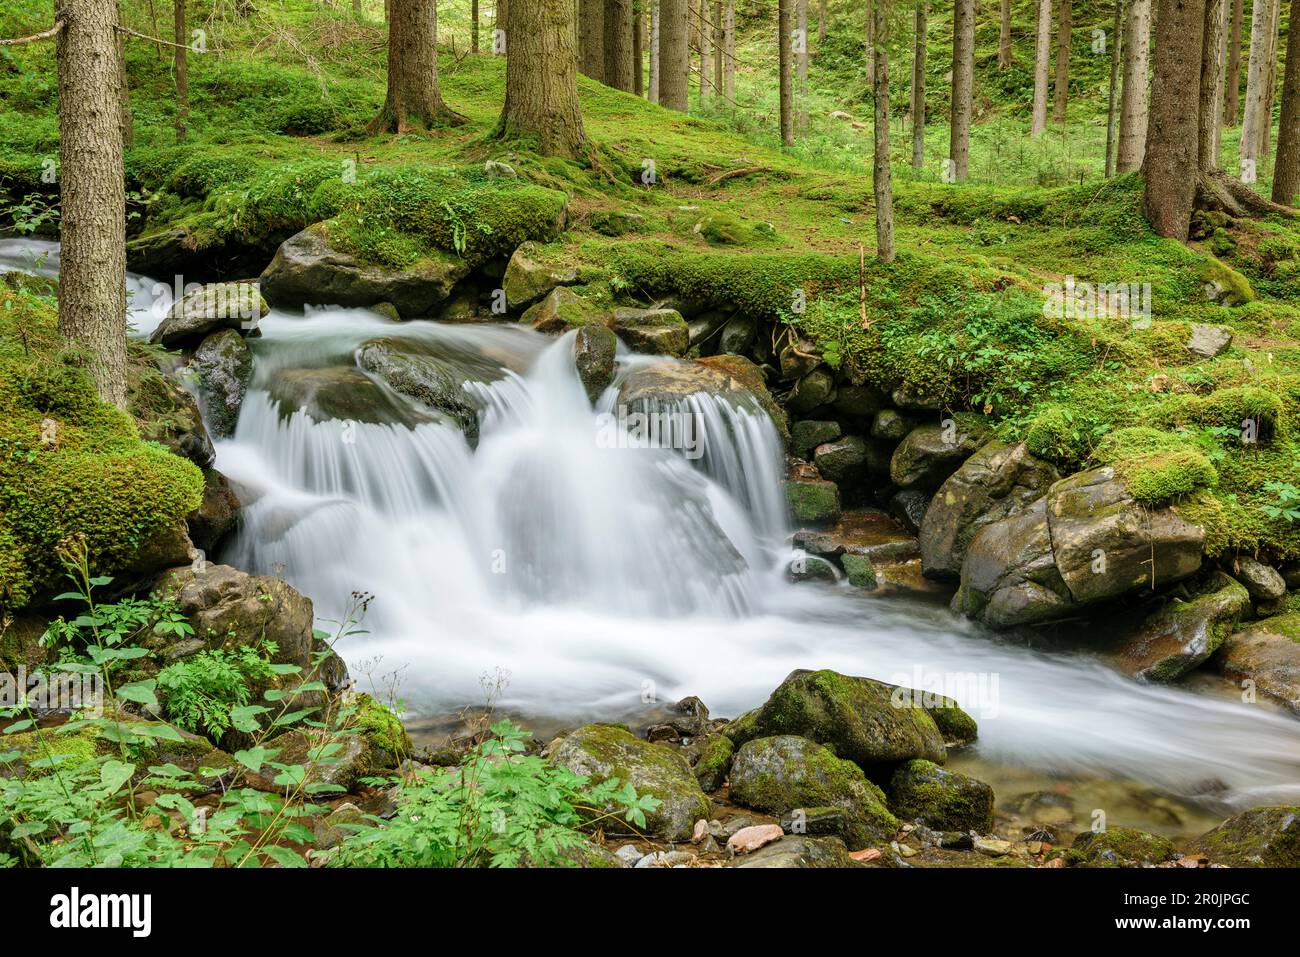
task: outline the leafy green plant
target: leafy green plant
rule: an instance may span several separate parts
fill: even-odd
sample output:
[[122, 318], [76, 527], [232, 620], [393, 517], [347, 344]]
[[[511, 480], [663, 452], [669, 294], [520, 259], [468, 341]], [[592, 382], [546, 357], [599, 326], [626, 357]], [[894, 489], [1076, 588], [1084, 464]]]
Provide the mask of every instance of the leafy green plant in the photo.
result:
[[163, 695], [163, 702], [168, 719], [187, 731], [204, 734], [216, 741], [232, 726], [232, 710], [247, 705], [252, 687], [275, 678], [276, 672], [270, 660], [277, 650], [273, 642], [265, 642], [258, 646], [242, 646], [230, 651], [224, 649], [204, 650], [165, 667], [157, 676], [157, 684]]
[[1274, 497], [1272, 502], [1262, 504], [1258, 507], [1270, 518], [1284, 520], [1289, 523], [1300, 523], [1300, 488], [1293, 484], [1279, 481], [1268, 481], [1263, 484], [1263, 489]]

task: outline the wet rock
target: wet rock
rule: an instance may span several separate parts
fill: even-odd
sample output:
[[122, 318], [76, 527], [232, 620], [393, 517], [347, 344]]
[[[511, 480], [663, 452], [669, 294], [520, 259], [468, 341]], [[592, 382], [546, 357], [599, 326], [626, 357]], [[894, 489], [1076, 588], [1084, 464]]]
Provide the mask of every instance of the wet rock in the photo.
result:
[[703, 734], [693, 739], [683, 750], [701, 788], [704, 792], [712, 792], [723, 786], [729, 772], [735, 749], [734, 743], [723, 734]]
[[578, 328], [574, 342], [574, 358], [578, 375], [590, 400], [594, 403], [609, 385], [614, 377], [617, 340], [615, 335], [610, 329], [596, 325], [589, 325]]
[[510, 308], [523, 308], [542, 298], [558, 286], [573, 285], [578, 279], [576, 268], [549, 259], [542, 254], [538, 246], [530, 241], [517, 248], [508, 263], [503, 280], [503, 289]]
[[845, 676], [829, 670], [795, 672], [786, 678], [763, 705], [732, 721], [723, 732], [739, 745], [759, 737], [778, 735], [797, 735], [832, 747], [835, 753], [867, 769], [920, 757], [942, 762], [946, 757], [944, 737], [928, 709], [916, 704], [922, 694], [867, 678]]
[[1279, 600], [1286, 594], [1287, 586], [1281, 574], [1274, 568], [1248, 556], [1238, 556], [1232, 562], [1232, 574], [1246, 589], [1252, 599], [1259, 601], [1270, 602]]
[[683, 356], [689, 347], [689, 330], [681, 314], [673, 309], [649, 309], [617, 308], [610, 324], [613, 330], [633, 351], [660, 355]]
[[883, 791], [867, 780], [859, 767], [850, 761], [839, 759], [827, 749], [807, 739], [792, 734], [752, 739], [739, 748], [732, 766], [729, 795], [734, 802], [779, 816], [803, 807], [837, 806], [844, 808], [847, 816], [845, 838], [851, 850], [890, 838], [898, 823], [886, 808]]
[[819, 477], [815, 469], [809, 466], [795, 468], [784, 483], [784, 493], [795, 523], [818, 524], [829, 524], [838, 521], [841, 514], [840, 495], [838, 486]]
[[1227, 326], [1198, 323], [1191, 323], [1191, 334], [1186, 346], [1188, 352], [1201, 359], [1209, 359], [1218, 356], [1231, 346], [1233, 339], [1232, 330]]
[[782, 840], [774, 843], [752, 854], [738, 858], [731, 866], [746, 868], [843, 868], [856, 866], [843, 841], [835, 837], [817, 837], [787, 836]]
[[786, 405], [789, 410], [798, 414], [804, 414], [833, 401], [836, 394], [833, 375], [826, 369], [816, 368], [798, 380], [786, 400]]
[[187, 518], [189, 534], [194, 546], [207, 554], [212, 554], [238, 520], [241, 503], [238, 495], [227, 478], [212, 468], [204, 471], [205, 484], [203, 500], [199, 508]]
[[862, 385], [842, 384], [838, 386], [835, 400], [833, 404], [838, 414], [863, 418], [873, 416], [881, 410], [885, 399], [879, 391], [870, 386]]
[[835, 526], [828, 530], [802, 530], [794, 534], [793, 540], [796, 547], [804, 549], [807, 553], [838, 561], [845, 555], [860, 555], [874, 562], [885, 563], [907, 560], [919, 557], [917, 542], [900, 524], [884, 512], [876, 509], [865, 508], [845, 511]]
[[253, 369], [252, 353], [243, 337], [232, 329], [223, 329], [205, 337], [196, 350], [191, 365], [196, 375], [199, 396], [211, 433], [218, 438], [226, 438], [233, 434]]
[[867, 444], [862, 438], [855, 436], [846, 436], [837, 440], [827, 442], [816, 447], [813, 460], [821, 476], [842, 486], [856, 484], [865, 478], [867, 458]]
[[894, 452], [890, 467], [890, 476], [894, 484], [904, 489], [935, 490], [968, 458], [983, 444], [988, 435], [987, 426], [963, 416], [943, 424], [919, 426], [911, 431]]
[[1285, 706], [1295, 715], [1300, 716], [1300, 613], [1292, 613], [1258, 621], [1225, 639], [1213, 662], [1227, 678], [1239, 684], [1250, 680], [1256, 692]]
[[788, 563], [785, 572], [786, 581], [797, 582], [819, 581], [829, 583], [833, 583], [839, 580], [839, 573], [835, 565], [826, 559], [815, 556], [797, 555]]
[[916, 426], [915, 420], [893, 409], [886, 408], [879, 411], [875, 414], [871, 428], [871, 437], [892, 442], [901, 442]]
[[316, 834], [316, 849], [327, 850], [338, 845], [356, 832], [357, 827], [369, 824], [361, 810], [354, 803], [344, 802], [334, 808], [327, 816], [314, 818], [314, 827]]
[[792, 834], [816, 836], [843, 836], [849, 823], [848, 811], [843, 806], [828, 806], [823, 807], [797, 808], [781, 816], [781, 826], [786, 833]]
[[1300, 867], [1300, 805], [1255, 808], [1231, 817], [1195, 841], [1190, 849], [1208, 856], [1211, 862], [1236, 867]]
[[973, 850], [988, 857], [1003, 857], [1012, 853], [1014, 846], [1010, 841], [991, 837], [979, 836], [974, 839], [972, 845]]
[[168, 373], [152, 366], [142, 368], [133, 366], [128, 368], [128, 408], [138, 427], [142, 438], [162, 444], [175, 454], [189, 460], [202, 469], [208, 468], [215, 461], [215, 449], [194, 396], [177, 382], [175, 377], [184, 373], [174, 369]]
[[456, 284], [469, 273], [469, 266], [457, 256], [440, 252], [431, 253], [412, 266], [397, 269], [362, 263], [333, 245], [326, 223], [318, 223], [300, 232], [281, 245], [260, 279], [262, 293], [271, 305], [294, 308], [309, 304], [367, 307], [386, 302], [394, 305], [404, 318], [424, 316], [450, 296]]
[[734, 834], [729, 838], [726, 846], [728, 851], [738, 854], [751, 853], [759, 849], [783, 838], [784, 833], [780, 825], [766, 824], [744, 828]]
[[889, 807], [901, 821], [919, 821], [931, 828], [950, 831], [975, 831], [984, 835], [992, 830], [994, 795], [989, 785], [959, 772], [947, 770], [929, 761], [914, 760], [904, 763], [894, 774], [889, 785]]
[[781, 379], [787, 381], [795, 380], [805, 376], [816, 368], [822, 361], [815, 344], [806, 339], [801, 339], [796, 342], [788, 341], [779, 349], [777, 359]]
[[651, 412], [669, 408], [681, 408], [685, 399], [698, 393], [706, 393], [742, 409], [766, 412], [779, 432], [784, 434], [787, 428], [785, 416], [771, 397], [756, 366], [744, 358], [736, 356], [721, 356], [692, 361], [667, 359], [635, 368], [623, 379], [617, 402], [630, 410]]
[[[347, 792], [361, 778], [370, 775], [373, 771], [370, 745], [364, 737], [353, 735], [336, 735], [320, 730], [309, 729], [304, 731], [294, 730], [267, 740], [266, 747], [275, 750], [274, 764], [301, 765], [307, 768], [305, 780], [308, 785], [320, 784], [337, 786]], [[246, 777], [250, 785], [261, 790], [283, 792], [284, 786], [274, 782], [280, 770], [267, 763], [258, 773], [248, 773]], [[323, 792], [320, 797], [327, 798], [338, 792]]]
[[879, 584], [877, 575], [871, 559], [864, 555], [846, 553], [841, 558], [841, 563], [851, 586], [873, 591]]
[[422, 415], [379, 385], [357, 367], [334, 367], [280, 370], [269, 385], [271, 399], [277, 404], [282, 418], [286, 418], [301, 410], [317, 423], [334, 421], [379, 424], [399, 423], [411, 427], [422, 422], [438, 420], [433, 414]]
[[206, 285], [186, 295], [172, 306], [168, 314], [150, 335], [150, 341], [172, 347], [195, 343], [212, 333], [223, 329], [251, 331], [269, 309], [256, 283], [223, 282]]
[[1103, 867], [1154, 865], [1172, 860], [1175, 852], [1172, 842], [1165, 838], [1132, 828], [1116, 827], [1097, 832], [1093, 831], [1081, 833], [1074, 840], [1068, 857], [1080, 866]]
[[914, 534], [919, 534], [931, 497], [924, 492], [916, 490], [900, 490], [890, 497], [888, 504], [888, 513]]
[[[619, 726], [591, 723], [551, 742], [546, 752], [552, 762], [573, 772], [587, 776], [597, 783], [614, 776], [632, 785], [638, 794], [649, 794], [662, 802], [655, 811], [647, 813], [647, 834], [672, 843], [690, 840], [695, 821], [708, 815], [710, 805], [685, 758], [673, 748], [640, 740]], [[606, 819], [606, 831], [612, 831], [619, 822], [615, 819]]]
[[565, 287], [556, 287], [543, 299], [526, 310], [520, 319], [520, 323], [527, 324], [537, 331], [548, 334], [562, 334], [572, 328], [578, 328], [590, 324], [607, 324], [609, 317], [607, 310]]
[[660, 850], [646, 855], [638, 860], [634, 866], [636, 868], [665, 868], [683, 866], [689, 866], [695, 863], [698, 859], [697, 855], [688, 851]]
[[629, 844], [623, 846], [614, 852], [615, 857], [619, 859], [623, 866], [628, 867], [634, 866], [646, 855], [634, 845]]
[[1023, 443], [1013, 446], [994, 441], [977, 450], [942, 485], [929, 503], [920, 526], [920, 545], [923, 571], [927, 576], [940, 580], [959, 579], [962, 563], [969, 543], [984, 526], [1017, 513], [1045, 494], [1052, 483], [1060, 478], [1054, 466], [1030, 456]]
[[919, 411], [938, 411], [941, 407], [941, 401], [937, 396], [931, 395], [912, 387], [902, 386], [892, 391], [891, 398], [893, 405], [901, 409]]
[[800, 420], [791, 425], [791, 453], [800, 459], [808, 459], [814, 448], [841, 438], [842, 431], [838, 423], [833, 421], [811, 420]]
[[1217, 573], [1190, 600], [1174, 599], [1144, 621], [1134, 634], [1108, 652], [1107, 657], [1124, 671], [1142, 679], [1161, 682], [1175, 681], [1208, 659], [1220, 646], [1242, 616], [1250, 611], [1250, 599], [1244, 587], [1223, 573]]
[[502, 377], [502, 367], [487, 359], [467, 352], [461, 352], [423, 341], [403, 337], [369, 340], [358, 349], [357, 359], [359, 366], [380, 378], [396, 391], [447, 417], [464, 433], [472, 445], [478, 440], [478, 409], [464, 389], [466, 381], [491, 382]]
[[728, 321], [722, 328], [718, 338], [717, 352], [744, 355], [749, 349], [756, 338], [756, 326], [753, 320], [743, 316], [736, 316]]

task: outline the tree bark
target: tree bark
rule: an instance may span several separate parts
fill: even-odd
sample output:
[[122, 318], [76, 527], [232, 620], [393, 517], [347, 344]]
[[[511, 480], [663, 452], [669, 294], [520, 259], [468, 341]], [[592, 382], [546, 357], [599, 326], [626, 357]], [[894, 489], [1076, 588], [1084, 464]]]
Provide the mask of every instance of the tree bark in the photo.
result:
[[1222, 65], [1220, 57], [1225, 29], [1226, 0], [1206, 0], [1202, 42], [1198, 134], [1198, 169], [1207, 172], [1218, 168], [1222, 81]]
[[866, 15], [865, 34], [865, 54], [867, 81], [868, 86], [874, 90], [874, 80], [875, 62], [873, 53], [874, 49], [874, 38], [875, 22], [873, 4], [873, 0], [865, 0]]
[[100, 0], [58, 0], [54, 17], [65, 24], [56, 41], [58, 114], [60, 141], [61, 269], [58, 302], [58, 333], [84, 353], [90, 375], [101, 400], [124, 409], [127, 403], [126, 367], [125, 196], [120, 94], [120, 78], [124, 67], [120, 54], [117, 4]]
[[535, 137], [542, 155], [574, 159], [582, 155], [585, 139], [576, 85], [577, 44], [574, 18], [576, 7], [572, 0], [530, 0], [514, 5], [508, 36], [505, 103], [495, 134], [498, 138]]
[[1258, 164], [1263, 143], [1262, 127], [1265, 122], [1264, 105], [1267, 94], [1268, 73], [1275, 68], [1269, 57], [1269, 35], [1273, 21], [1273, 5], [1278, 0], [1254, 0], [1253, 6], [1250, 47], [1247, 70], [1247, 85], [1240, 141], [1240, 156], [1244, 167], [1248, 163]]
[[442, 99], [437, 75], [437, 0], [391, 0], [388, 46], [388, 86], [385, 106], [372, 125], [372, 129], [401, 133], [413, 128], [427, 128], [437, 125], [457, 125], [465, 122], [465, 118], [451, 110]]
[[645, 17], [640, 0], [636, 0], [633, 4], [633, 92], [639, 97], [644, 95], [644, 63], [645, 41]]
[[797, 131], [800, 136], [806, 135], [808, 127], [808, 112], [807, 103], [809, 58], [808, 49], [808, 0], [796, 0], [797, 24], [800, 40], [800, 48], [796, 53], [796, 65], [798, 108], [796, 114]]
[[1037, 11], [1033, 103], [1032, 111], [1031, 135], [1037, 137], [1045, 131], [1047, 124], [1048, 83], [1051, 47], [1052, 0], [1038, 0]]
[[951, 164], [951, 175], [959, 182], [968, 178], [969, 136], [973, 106], [974, 50], [976, 0], [956, 0], [953, 36], [950, 142], [948, 157]]
[[605, 0], [604, 13], [604, 80], [607, 85], [626, 92], [633, 91], [633, 38], [634, 26], [632, 0]]
[[735, 11], [734, 0], [725, 0], [724, 9], [724, 67], [723, 90], [724, 94], [729, 100], [734, 102], [735, 94], [735, 56], [736, 52], [735, 35]]
[[652, 103], [660, 103], [659, 77], [660, 67], [660, 0], [651, 0], [650, 27], [649, 41], [648, 98]]
[[1160, 0], [1156, 28], [1154, 70], [1150, 117], [1143, 169], [1146, 180], [1144, 199], [1145, 212], [1154, 230], [1161, 236], [1186, 241], [1198, 183], [1200, 78], [1207, 0]]
[[1148, 83], [1151, 16], [1151, 0], [1132, 0], [1123, 40], [1124, 54], [1124, 74], [1120, 121], [1119, 146], [1116, 168], [1119, 173], [1131, 172], [1142, 167], [1147, 136], [1149, 101]]
[[925, 127], [926, 119], [925, 96], [926, 79], [925, 75], [927, 52], [928, 24], [928, 0], [918, 0], [915, 12], [914, 54], [912, 68], [911, 108], [912, 122], [912, 167], [919, 171], [924, 167]]
[[480, 49], [480, 36], [479, 32], [480, 22], [480, 17], [479, 4], [478, 0], [471, 0], [471, 48], [473, 53], [477, 54]]
[[1059, 0], [1057, 47], [1054, 82], [1054, 99], [1053, 122], [1060, 126], [1066, 122], [1068, 99], [1069, 63], [1072, 23], [1072, 11], [1071, 0]]
[[1013, 52], [1011, 36], [1011, 0], [1000, 0], [1000, 26], [998, 56], [998, 70], [1004, 70], [1009, 68], [1013, 61]]
[[819, 45], [826, 40], [827, 32], [827, 0], [819, 0], [818, 17], [818, 39]]
[[1111, 63], [1109, 81], [1105, 173], [1107, 179], [1115, 174], [1115, 151], [1118, 134], [1119, 106], [1119, 86], [1122, 67], [1123, 41], [1123, 28], [1125, 9], [1125, 0], [1114, 0], [1114, 18], [1112, 30]]
[[1261, 141], [1260, 157], [1267, 157], [1270, 150], [1272, 127], [1272, 111], [1276, 87], [1280, 21], [1282, 0], [1273, 0], [1273, 20], [1269, 35], [1269, 52], [1267, 58], [1268, 67], [1266, 75], [1267, 81], [1263, 111], [1263, 120], [1260, 127]]
[[792, 10], [795, 0], [778, 0], [779, 77], [779, 115], [781, 138], [784, 146], [790, 147], [794, 145], [793, 84], [792, 25], [793, 21]]
[[176, 98], [175, 132], [177, 143], [183, 142], [187, 134], [189, 108], [187, 63], [188, 57], [188, 32], [186, 22], [186, 0], [174, 0], [174, 67]]
[[581, 73], [600, 82], [605, 82], [605, 29], [604, 25], [605, 11], [605, 0], [578, 0], [580, 8], [581, 38], [580, 44], [581, 54]]
[[715, 0], [712, 7], [713, 73], [713, 86], [715, 93], [723, 94], [724, 88], [724, 67], [725, 53], [724, 49], [725, 39], [723, 20], [722, 3]]
[[[118, 79], [120, 122], [124, 148], [130, 148], [134, 141], [133, 113], [130, 98], [129, 78], [126, 59], [126, 35], [118, 32], [116, 38], [118, 49], [118, 60], [121, 65]], [[121, 23], [121, 7], [118, 3], [118, 22]]]
[[660, 0], [659, 89], [660, 103], [667, 108], [687, 113], [689, 105], [690, 52], [689, 45], [688, 0]]
[[1232, 21], [1228, 44], [1228, 53], [1225, 80], [1224, 124], [1229, 127], [1236, 127], [1240, 121], [1241, 45], [1244, 5], [1244, 0], [1232, 0]]
[[709, 98], [713, 93], [710, 69], [712, 58], [713, 39], [711, 19], [708, 15], [709, 0], [700, 0], [697, 9], [698, 21], [697, 30], [699, 61], [699, 95], [701, 102]]
[[1281, 119], [1276, 153], [1272, 197], [1274, 202], [1289, 206], [1295, 205], [1300, 191], [1300, 0], [1292, 0], [1291, 4], [1281, 108]]
[[884, 263], [890, 263], [895, 259], [892, 178], [890, 160], [889, 127], [890, 122], [888, 48], [890, 33], [889, 0], [875, 0], [873, 12], [875, 45], [873, 52], [875, 81], [874, 86], [874, 125], [873, 184], [876, 213], [877, 258]]

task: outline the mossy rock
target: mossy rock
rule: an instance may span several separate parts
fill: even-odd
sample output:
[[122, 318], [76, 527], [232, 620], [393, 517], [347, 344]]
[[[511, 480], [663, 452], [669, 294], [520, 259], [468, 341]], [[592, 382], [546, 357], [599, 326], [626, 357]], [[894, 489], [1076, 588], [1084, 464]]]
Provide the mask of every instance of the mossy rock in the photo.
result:
[[1159, 864], [1173, 859], [1175, 852], [1173, 843], [1168, 839], [1133, 828], [1117, 827], [1096, 832], [1092, 831], [1081, 833], [1075, 839], [1066, 857], [1078, 866], [1093, 867], [1130, 867]]
[[909, 821], [919, 820], [931, 829], [986, 834], [992, 831], [993, 821], [994, 793], [989, 785], [962, 773], [942, 768], [930, 761], [914, 760], [905, 763], [895, 772], [889, 786], [889, 807], [899, 819]]
[[791, 452], [798, 458], [807, 459], [816, 447], [840, 438], [843, 430], [836, 421], [800, 420], [791, 425]]
[[562, 285], [554, 289], [543, 299], [526, 310], [520, 319], [521, 323], [528, 325], [539, 332], [553, 334], [564, 333], [571, 329], [591, 324], [608, 324], [609, 314], [607, 309]]
[[597, 324], [588, 324], [579, 328], [576, 333], [573, 346], [575, 367], [588, 398], [594, 403], [614, 379], [616, 360], [617, 340], [613, 331]]
[[797, 523], [818, 524], [831, 524], [838, 520], [841, 514], [840, 491], [833, 482], [815, 478], [797, 477], [785, 481], [783, 485], [787, 503], [793, 518]]
[[1255, 808], [1231, 817], [1192, 843], [1191, 850], [1204, 854], [1214, 863], [1237, 867], [1300, 867], [1300, 806], [1277, 806]]
[[174, 727], [164, 722], [150, 721], [131, 716], [104, 719], [106, 723], [75, 722], [65, 725], [7, 735], [0, 739], [0, 753], [10, 754], [12, 759], [0, 765], [0, 776], [40, 777], [55, 771], [73, 767], [108, 756], [121, 757], [124, 746], [127, 754], [125, 759], [135, 764], [142, 776], [148, 766], [171, 763], [197, 768], [200, 760], [214, 753], [212, 745], [207, 739]]
[[[710, 805], [685, 757], [676, 749], [638, 739], [624, 727], [608, 724], [589, 724], [559, 738], [548, 747], [547, 755], [552, 762], [599, 783], [613, 777], [632, 786], [639, 795], [650, 795], [661, 802], [656, 809], [646, 814], [648, 835], [658, 839], [673, 842], [689, 841], [696, 821], [708, 817]], [[631, 826], [616, 819], [606, 819], [603, 824], [607, 831], [622, 827], [631, 832]]]
[[545, 255], [540, 247], [531, 242], [523, 244], [512, 253], [501, 285], [510, 308], [523, 308], [537, 301], [558, 286], [575, 284], [578, 280], [577, 268]]
[[708, 734], [693, 740], [685, 749], [691, 762], [697, 780], [705, 793], [715, 791], [725, 783], [734, 756], [735, 746], [729, 737], [718, 734]]
[[391, 710], [378, 702], [369, 694], [357, 693], [350, 696], [347, 703], [355, 709], [352, 726], [368, 742], [371, 750], [374, 767], [389, 769], [395, 768], [401, 760], [413, 753], [413, 744], [399, 717]]
[[873, 590], [878, 587], [878, 578], [873, 564], [869, 556], [846, 553], [839, 558], [850, 584], [856, 587], [868, 590]]
[[751, 739], [740, 747], [732, 764], [729, 795], [736, 803], [779, 816], [803, 808], [834, 806], [845, 808], [844, 838], [851, 850], [887, 842], [897, 830], [898, 822], [887, 808], [884, 793], [868, 780], [856, 764], [836, 757], [829, 749], [794, 734]]

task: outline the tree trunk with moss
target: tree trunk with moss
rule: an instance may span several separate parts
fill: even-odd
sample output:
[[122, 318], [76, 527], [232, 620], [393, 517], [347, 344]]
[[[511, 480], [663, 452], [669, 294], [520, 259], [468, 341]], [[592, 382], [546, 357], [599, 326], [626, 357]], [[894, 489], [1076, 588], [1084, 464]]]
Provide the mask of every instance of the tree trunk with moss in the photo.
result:
[[589, 77], [604, 83], [605, 77], [605, 0], [578, 0], [581, 60], [580, 72]]
[[576, 83], [577, 54], [574, 21], [575, 5], [569, 0], [531, 0], [513, 6], [508, 34], [505, 103], [495, 134], [499, 138], [534, 137], [542, 155], [576, 159], [581, 155], [585, 141]]
[[664, 107], [686, 113], [689, 106], [690, 51], [689, 46], [688, 0], [660, 0], [659, 47], [659, 101]]
[[1199, 106], [1202, 53], [1207, 1], [1203, 0], [1160, 0], [1156, 23], [1155, 54], [1150, 117], [1143, 170], [1146, 180], [1144, 203], [1146, 214], [1153, 228], [1159, 235], [1186, 241], [1199, 178]]
[[962, 182], [968, 178], [969, 136], [973, 107], [974, 49], [976, 0], [956, 0], [953, 43], [949, 157], [951, 178]]
[[383, 109], [372, 125], [373, 130], [401, 133], [411, 129], [464, 123], [465, 119], [447, 106], [440, 93], [437, 68], [437, 0], [391, 0], [388, 47], [388, 90]]
[[877, 259], [886, 264], [895, 259], [892, 178], [890, 162], [889, 131], [890, 114], [889, 103], [889, 73], [888, 48], [890, 37], [890, 13], [888, 0], [875, 0], [873, 12], [874, 26], [874, 122], [873, 185], [876, 215]]
[[1281, 110], [1281, 119], [1275, 164], [1272, 198], [1274, 202], [1290, 206], [1295, 205], [1300, 191], [1300, 0], [1292, 0], [1290, 11], [1290, 25], [1287, 43]]
[[124, 409], [127, 402], [126, 366], [127, 362], [125, 272], [125, 198], [120, 86], [123, 65], [120, 54], [117, 4], [101, 0], [58, 0], [54, 17], [65, 24], [56, 41], [58, 114], [60, 143], [61, 268], [58, 304], [58, 333], [83, 352], [97, 392], [104, 401]]

